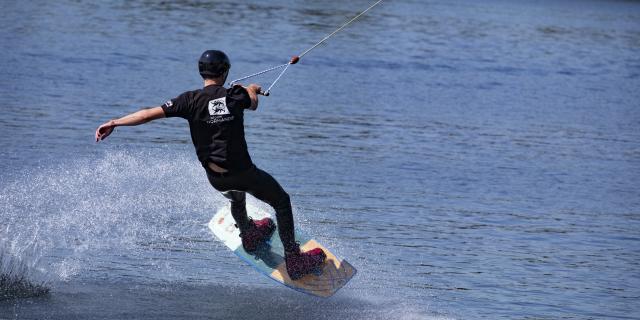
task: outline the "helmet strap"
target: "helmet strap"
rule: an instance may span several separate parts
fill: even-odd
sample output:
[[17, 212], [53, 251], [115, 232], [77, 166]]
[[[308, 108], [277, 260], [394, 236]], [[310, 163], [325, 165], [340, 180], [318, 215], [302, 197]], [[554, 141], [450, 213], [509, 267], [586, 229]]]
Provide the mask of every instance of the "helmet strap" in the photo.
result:
[[225, 84], [229, 73], [229, 70], [228, 70], [224, 72], [222, 76], [223, 79], [222, 84], [223, 85]]

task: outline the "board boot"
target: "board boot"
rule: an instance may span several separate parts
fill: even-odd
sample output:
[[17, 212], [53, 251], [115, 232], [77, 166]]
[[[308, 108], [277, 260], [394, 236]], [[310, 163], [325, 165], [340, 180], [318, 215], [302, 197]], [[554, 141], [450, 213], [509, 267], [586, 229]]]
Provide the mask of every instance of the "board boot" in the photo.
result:
[[241, 230], [240, 235], [242, 242], [243, 247], [246, 252], [251, 253], [255, 252], [260, 244], [267, 241], [271, 236], [277, 227], [271, 218], [265, 218], [260, 220], [255, 221], [251, 219], [249, 221], [249, 227], [245, 230]]
[[296, 242], [295, 244], [286, 249], [285, 250], [285, 260], [287, 272], [289, 276], [292, 280], [297, 280], [308, 274], [313, 273], [320, 268], [326, 259], [326, 255], [322, 249], [316, 248], [302, 253], [299, 246]]

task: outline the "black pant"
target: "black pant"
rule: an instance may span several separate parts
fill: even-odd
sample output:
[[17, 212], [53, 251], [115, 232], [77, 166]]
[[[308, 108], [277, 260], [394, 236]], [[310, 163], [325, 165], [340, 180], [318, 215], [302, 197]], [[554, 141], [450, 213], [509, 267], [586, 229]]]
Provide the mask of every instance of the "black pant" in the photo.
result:
[[207, 173], [208, 180], [212, 186], [230, 200], [231, 204], [231, 213], [241, 231], [246, 230], [249, 223], [246, 208], [246, 193], [249, 193], [258, 199], [267, 203], [275, 210], [279, 235], [285, 248], [289, 248], [294, 245], [295, 240], [292, 210], [289, 196], [275, 179], [268, 173], [254, 166], [247, 171], [221, 174], [214, 172], [209, 168], [205, 166]]

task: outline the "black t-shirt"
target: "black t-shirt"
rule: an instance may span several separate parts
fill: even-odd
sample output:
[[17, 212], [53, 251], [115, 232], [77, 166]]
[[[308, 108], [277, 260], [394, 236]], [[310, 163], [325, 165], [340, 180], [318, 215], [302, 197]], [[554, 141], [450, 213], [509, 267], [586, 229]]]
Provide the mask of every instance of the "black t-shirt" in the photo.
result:
[[189, 123], [192, 141], [195, 147], [198, 158], [205, 166], [207, 162], [212, 162], [221, 167], [231, 171], [244, 171], [253, 165], [249, 155], [245, 138], [243, 118], [245, 109], [251, 107], [251, 101], [248, 93], [243, 87], [238, 85], [228, 89], [218, 85], [210, 85], [201, 89], [185, 92], [177, 97], [166, 102], [162, 107], [166, 117], [180, 117], [186, 119]]

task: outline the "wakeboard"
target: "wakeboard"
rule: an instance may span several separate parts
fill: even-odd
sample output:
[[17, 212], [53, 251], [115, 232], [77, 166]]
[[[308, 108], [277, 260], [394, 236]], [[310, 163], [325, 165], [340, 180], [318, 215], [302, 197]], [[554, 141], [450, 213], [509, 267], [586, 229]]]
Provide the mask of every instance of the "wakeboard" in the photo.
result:
[[[327, 258], [316, 274], [308, 274], [297, 280], [290, 279], [286, 271], [283, 245], [276, 230], [269, 241], [260, 247], [252, 254], [248, 253], [243, 249], [239, 235], [239, 231], [231, 214], [229, 205], [218, 210], [208, 225], [214, 235], [238, 256], [261, 273], [275, 281], [298, 291], [320, 297], [330, 297], [346, 284], [356, 273], [356, 269], [345, 260], [337, 257], [325, 247], [307, 235], [296, 228], [296, 239], [300, 244], [300, 250], [305, 251], [319, 247], [326, 253]], [[271, 218], [270, 213], [247, 204], [247, 214], [256, 221], [267, 217]]]

